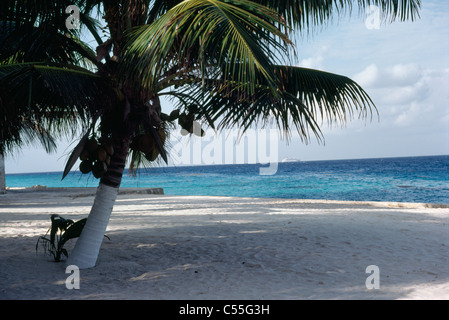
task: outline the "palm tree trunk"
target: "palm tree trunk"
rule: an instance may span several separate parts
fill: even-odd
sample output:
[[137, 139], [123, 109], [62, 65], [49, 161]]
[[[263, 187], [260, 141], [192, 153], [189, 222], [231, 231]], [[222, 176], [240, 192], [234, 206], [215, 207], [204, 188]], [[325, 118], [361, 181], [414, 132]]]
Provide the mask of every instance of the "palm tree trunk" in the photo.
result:
[[5, 167], [4, 156], [0, 154], [0, 194], [4, 194], [6, 193], [6, 189], [5, 172]]
[[93, 205], [82, 232], [74, 248], [67, 261], [67, 265], [76, 265], [79, 269], [93, 268], [96, 264], [100, 249], [113, 207], [115, 203], [126, 163], [126, 159], [129, 148], [129, 139], [123, 139], [114, 144], [114, 155], [112, 156], [110, 165], [107, 172], [101, 179], [98, 187]]
[[96, 263], [99, 252], [109, 220], [118, 192], [118, 188], [109, 187], [100, 183], [96, 193], [95, 199], [86, 223], [73, 251], [69, 256], [67, 261], [67, 265], [75, 265], [82, 269], [94, 267]]

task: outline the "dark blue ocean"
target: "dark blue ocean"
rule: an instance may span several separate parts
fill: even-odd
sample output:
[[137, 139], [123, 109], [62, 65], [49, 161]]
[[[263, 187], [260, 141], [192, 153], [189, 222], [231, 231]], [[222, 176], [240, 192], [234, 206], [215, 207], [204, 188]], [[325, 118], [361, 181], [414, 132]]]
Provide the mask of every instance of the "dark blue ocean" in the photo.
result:
[[[380, 201], [434, 203], [449, 204], [449, 156], [428, 156], [420, 157], [383, 158], [350, 160], [287, 162], [279, 163], [276, 175], [259, 175], [260, 164], [165, 167], [160, 167], [143, 170], [135, 177], [127, 175], [122, 179], [122, 187], [154, 187], [163, 188], [166, 195], [196, 195], [287, 198], [302, 199], [321, 199], [367, 201]], [[62, 172], [15, 174], [6, 175], [7, 187], [30, 187], [36, 185], [44, 185], [48, 187], [96, 187], [99, 183], [93, 176], [74, 171], [61, 182]]]

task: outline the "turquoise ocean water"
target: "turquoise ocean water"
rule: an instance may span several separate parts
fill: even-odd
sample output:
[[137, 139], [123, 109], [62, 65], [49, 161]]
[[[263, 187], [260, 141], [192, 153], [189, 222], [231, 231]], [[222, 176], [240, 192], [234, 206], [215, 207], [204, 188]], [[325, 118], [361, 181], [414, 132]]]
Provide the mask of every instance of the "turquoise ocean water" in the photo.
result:
[[[154, 187], [163, 188], [166, 195], [203, 195], [249, 197], [262, 197], [367, 201], [381, 201], [435, 203], [449, 204], [449, 156], [430, 156], [424, 157], [383, 158], [369, 159], [320, 161], [292, 162], [280, 162], [275, 175], [259, 175], [260, 164], [161, 167], [144, 170], [135, 177], [127, 175], [123, 178], [122, 187]], [[73, 171], [61, 182], [62, 172], [15, 174], [6, 174], [6, 183], [8, 187], [29, 187], [37, 185], [44, 185], [48, 187], [96, 187], [99, 181], [92, 176]]]

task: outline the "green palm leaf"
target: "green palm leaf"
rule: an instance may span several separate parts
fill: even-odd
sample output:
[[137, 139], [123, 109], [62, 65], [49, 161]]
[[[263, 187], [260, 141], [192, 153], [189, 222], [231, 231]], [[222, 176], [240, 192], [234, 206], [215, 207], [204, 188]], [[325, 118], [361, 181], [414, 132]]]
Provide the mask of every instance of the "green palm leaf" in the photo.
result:
[[[78, 116], [84, 117], [94, 114], [101, 110], [110, 106], [115, 97], [111, 96], [107, 97], [114, 92], [105, 79], [85, 69], [69, 65], [41, 63], [22, 63], [18, 64], [0, 65], [0, 76], [1, 96], [4, 108], [10, 107], [12, 109], [35, 105], [43, 109], [50, 106], [52, 112], [76, 112]], [[28, 94], [31, 90], [31, 96]]]
[[[190, 83], [172, 94], [179, 99], [177, 108], [188, 110], [190, 105], [198, 105], [199, 101], [203, 103], [197, 107], [199, 116], [211, 123], [218, 122], [218, 128], [237, 126], [242, 127], [243, 131], [260, 122], [265, 125], [274, 121], [278, 128], [284, 131], [287, 136], [292, 127], [296, 128], [301, 138], [306, 141], [310, 140], [309, 132], [312, 132], [320, 141], [322, 137], [319, 122], [319, 118], [330, 123], [338, 122], [343, 124], [357, 115], [361, 118], [365, 118], [377, 112], [373, 102], [362, 88], [352, 80], [344, 76], [306, 68], [282, 66], [274, 66], [273, 69], [279, 90], [279, 95], [273, 95], [269, 87], [264, 81], [264, 76], [257, 79], [255, 95], [245, 99], [232, 88], [240, 85], [236, 82], [230, 82], [223, 85], [222, 80], [207, 81], [209, 86], [205, 87], [198, 83], [194, 85]], [[204, 99], [204, 90], [211, 93], [208, 99]]]
[[56, 150], [56, 142], [54, 137], [48, 130], [38, 123], [33, 123], [28, 119], [23, 117], [15, 121], [10, 121], [10, 125], [7, 130], [1, 129], [0, 130], [0, 134], [2, 137], [0, 145], [0, 154], [4, 154], [16, 148], [22, 147], [26, 145], [31, 145], [37, 141], [43, 146], [46, 152], [50, 153]]
[[16, 27], [15, 23], [9, 24], [10, 23], [0, 21], [0, 45], [3, 49], [0, 52], [0, 62], [14, 63], [36, 61], [44, 61], [77, 65], [82, 65], [86, 67], [90, 67], [96, 65], [96, 55], [90, 48], [75, 37], [63, 34], [56, 30], [49, 30], [39, 27], [28, 26]]
[[365, 14], [365, 9], [371, 5], [377, 6], [380, 10], [381, 18], [384, 21], [388, 21], [392, 22], [396, 20], [404, 21], [407, 20], [413, 20], [419, 17], [419, 9], [421, 5], [421, 0], [322, 0], [251, 0], [257, 3], [268, 7], [284, 16], [289, 25], [300, 30], [309, 31], [326, 23], [334, 18], [341, 17], [347, 13], [351, 13], [354, 7], [357, 7], [360, 14]]
[[[20, 144], [21, 137], [40, 137], [41, 141], [49, 141], [50, 135], [59, 136], [65, 133], [75, 134], [83, 123], [86, 127], [94, 116], [109, 110], [115, 102], [115, 92], [104, 79], [89, 71], [78, 67], [54, 64], [34, 63], [24, 63], [9, 65], [0, 65], [0, 119], [2, 140], [1, 153], [9, 146]], [[52, 146], [54, 143], [44, 143], [44, 146]], [[34, 136], [29, 130], [35, 128]]]
[[349, 78], [344, 76], [313, 69], [285, 66], [277, 66], [275, 71], [278, 76], [280, 88], [285, 93], [299, 100], [311, 110], [314, 119], [321, 118], [327, 120], [331, 125], [334, 121], [344, 123], [353, 117], [355, 112], [358, 112], [360, 117], [364, 118], [370, 115], [372, 116], [373, 111], [377, 112], [373, 102], [366, 92], [355, 82]]
[[[98, 21], [85, 15], [89, 12], [88, 7], [82, 0], [69, 1], [64, 0], [56, 2], [47, 0], [37, 1], [8, 0], [0, 2], [0, 140], [0, 153], [37, 141], [41, 143], [47, 152], [56, 149], [55, 138], [65, 133], [73, 134], [81, 122], [89, 121], [92, 112], [97, 111], [105, 100], [100, 98], [101, 94], [97, 90], [101, 89], [98, 77], [84, 69], [75, 66], [79, 65], [94, 71], [97, 64], [95, 52], [86, 44], [79, 40], [80, 30], [66, 30], [65, 21], [68, 16], [65, 12], [66, 6], [74, 4], [85, 10], [81, 12], [82, 27], [94, 31], [98, 26]], [[97, 107], [94, 103], [101, 103]]]
[[253, 93], [255, 89], [253, 85], [257, 73], [263, 75], [274, 95], [276, 91], [274, 80], [274, 76], [270, 67], [272, 60], [278, 59], [275, 53], [285, 54], [287, 50], [285, 44], [290, 45], [290, 39], [275, 26], [275, 21], [280, 23], [281, 19], [274, 11], [248, 1], [235, 0], [227, 2], [212, 0], [195, 0], [183, 2], [171, 9], [153, 23], [133, 30], [129, 35], [129, 39], [122, 64], [122, 73], [129, 75], [145, 88], [155, 92], [159, 90], [158, 86], [160, 78], [172, 72], [182, 70], [184, 75], [192, 74], [201, 75], [203, 81], [211, 76], [237, 80], [245, 91]]

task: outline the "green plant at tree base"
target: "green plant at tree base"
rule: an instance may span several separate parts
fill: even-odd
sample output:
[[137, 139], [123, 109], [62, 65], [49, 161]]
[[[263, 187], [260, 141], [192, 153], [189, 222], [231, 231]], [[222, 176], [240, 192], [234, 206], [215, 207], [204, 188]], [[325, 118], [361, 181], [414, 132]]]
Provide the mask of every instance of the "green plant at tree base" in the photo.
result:
[[[66, 219], [56, 214], [52, 214], [50, 220], [51, 218], [51, 227], [47, 231], [45, 235], [38, 238], [36, 245], [36, 252], [38, 251], [39, 243], [41, 243], [44, 249], [44, 251], [54, 258], [55, 262], [60, 262], [63, 254], [67, 259], [68, 253], [64, 246], [67, 241], [71, 239], [78, 238], [82, 231], [87, 220], [87, 217], [77, 221], [76, 222], [70, 219]], [[47, 236], [50, 232], [50, 237], [48, 238]], [[104, 235], [109, 239], [111, 238]]]

